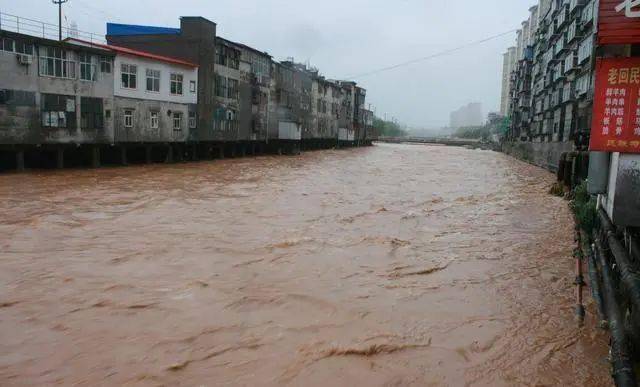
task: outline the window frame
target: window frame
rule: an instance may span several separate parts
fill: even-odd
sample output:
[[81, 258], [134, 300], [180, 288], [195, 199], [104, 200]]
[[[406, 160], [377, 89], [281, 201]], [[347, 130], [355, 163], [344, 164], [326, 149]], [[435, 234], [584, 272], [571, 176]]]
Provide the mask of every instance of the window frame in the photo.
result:
[[72, 57], [71, 52], [58, 47], [40, 46], [38, 70], [39, 76], [68, 79], [76, 79], [75, 62]]
[[227, 80], [227, 94], [225, 97], [229, 99], [238, 99], [238, 92], [239, 82], [237, 79], [229, 78]]
[[[173, 120], [172, 126], [174, 131], [182, 131], [182, 112], [173, 112], [172, 115], [172, 122]], [[177, 122], [177, 127], [176, 125]]]
[[195, 129], [197, 126], [197, 115], [195, 111], [189, 111], [189, 115], [188, 119], [189, 121], [188, 125], [190, 129]]
[[170, 73], [170, 94], [173, 95], [183, 95], [183, 91], [184, 75], [181, 73]]
[[[154, 69], [149, 68], [145, 69], [146, 80], [145, 85], [145, 90], [146, 92], [155, 93], [160, 93], [161, 73], [161, 72], [162, 71]], [[150, 90], [149, 87], [149, 83], [150, 79], [152, 82], [152, 86], [157, 86], [157, 90]]]
[[133, 123], [134, 109], [126, 108], [127, 109], [123, 109], [123, 126], [126, 128], [133, 128]]
[[190, 92], [192, 93], [196, 93], [197, 91], [197, 85], [195, 80], [191, 80], [189, 84]]
[[[121, 63], [120, 70], [121, 75], [120, 78], [120, 86], [122, 89], [135, 90], [137, 89], [137, 80], [138, 66], [134, 64], [125, 63]], [[127, 86], [125, 86], [125, 76], [127, 80]], [[133, 82], [133, 87], [130, 86]]]
[[[92, 54], [84, 52], [80, 52], [78, 55], [79, 70], [79, 79], [83, 81], [97, 81], [97, 67], [96, 63]], [[89, 79], [83, 77], [83, 71], [87, 73], [87, 69], [89, 74]]]
[[160, 114], [159, 111], [150, 111], [150, 128], [153, 129], [158, 129], [159, 127], [159, 118]]
[[100, 72], [105, 73], [112, 73], [113, 66], [113, 62], [111, 58], [106, 56], [101, 56], [100, 59]]
[[[16, 47], [16, 43], [15, 39], [8, 37], [3, 37], [1, 38], [0, 39], [0, 51], [9, 52], [15, 52]], [[11, 41], [11, 49], [9, 50], [5, 49], [5, 45], [7, 41]]]

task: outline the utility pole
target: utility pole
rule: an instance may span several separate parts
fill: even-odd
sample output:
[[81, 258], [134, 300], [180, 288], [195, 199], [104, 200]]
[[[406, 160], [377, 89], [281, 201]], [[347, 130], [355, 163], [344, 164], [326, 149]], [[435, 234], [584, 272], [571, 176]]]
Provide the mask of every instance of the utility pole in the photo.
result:
[[57, 4], [59, 9], [58, 8], [59, 14], [59, 40], [62, 41], [62, 4], [67, 2], [69, 0], [52, 0], [53, 4]]

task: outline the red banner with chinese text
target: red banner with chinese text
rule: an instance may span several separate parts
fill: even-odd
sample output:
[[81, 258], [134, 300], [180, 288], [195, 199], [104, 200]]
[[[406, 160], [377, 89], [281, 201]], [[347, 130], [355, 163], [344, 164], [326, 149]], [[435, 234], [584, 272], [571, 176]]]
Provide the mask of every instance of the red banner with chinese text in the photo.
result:
[[599, 58], [596, 63], [594, 100], [593, 107], [593, 116], [589, 149], [593, 151], [621, 152], [626, 153], [640, 153], [640, 56], [630, 58]]
[[636, 0], [599, 0], [598, 25], [598, 44], [602, 45], [611, 44], [629, 44], [640, 43], [640, 1]]

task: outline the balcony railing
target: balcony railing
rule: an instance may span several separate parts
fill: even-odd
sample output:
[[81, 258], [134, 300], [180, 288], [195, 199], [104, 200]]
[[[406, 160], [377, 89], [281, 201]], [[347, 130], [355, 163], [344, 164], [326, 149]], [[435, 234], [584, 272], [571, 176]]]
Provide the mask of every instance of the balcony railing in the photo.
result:
[[[43, 22], [6, 13], [0, 12], [0, 30], [9, 31], [54, 40], [59, 40], [59, 29], [57, 25]], [[94, 43], [106, 43], [104, 35], [83, 31], [73, 28], [62, 26], [62, 39], [71, 37], [80, 39]]]

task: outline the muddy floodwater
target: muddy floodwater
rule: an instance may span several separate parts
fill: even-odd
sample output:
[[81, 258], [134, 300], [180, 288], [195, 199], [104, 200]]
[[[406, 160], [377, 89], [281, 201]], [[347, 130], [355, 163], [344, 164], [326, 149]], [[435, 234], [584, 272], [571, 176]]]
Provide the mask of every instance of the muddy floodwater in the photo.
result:
[[506, 386], [520, 385], [611, 386], [607, 359], [607, 336], [595, 327], [594, 308], [586, 290], [587, 322], [582, 329], [574, 321], [573, 226], [566, 200], [546, 194], [555, 177], [545, 171], [494, 152], [421, 145], [380, 145], [366, 148], [309, 152], [296, 157], [261, 157], [183, 164], [0, 175], [0, 385], [54, 385], [231, 386], [294, 385], [298, 386], [477, 385]]

